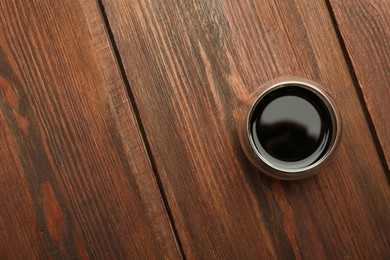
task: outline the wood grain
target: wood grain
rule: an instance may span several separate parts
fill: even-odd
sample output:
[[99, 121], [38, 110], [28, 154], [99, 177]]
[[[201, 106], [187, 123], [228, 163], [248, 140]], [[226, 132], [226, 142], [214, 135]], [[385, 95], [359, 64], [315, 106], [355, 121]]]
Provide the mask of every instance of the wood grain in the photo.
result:
[[331, 0], [330, 2], [340, 31], [344, 41], [365, 100], [387, 162], [387, 166], [390, 167], [390, 136], [389, 132], [390, 126], [390, 1], [386, 0], [349, 0], [345, 1]]
[[0, 259], [50, 259], [127, 258], [148, 259], [179, 258], [180, 254], [171, 227], [142, 138], [110, 45], [97, 2], [88, 0], [74, 1], [14, 1], [0, 0], [0, 7], [0, 154]]
[[[145, 129], [185, 254], [190, 259], [266, 259], [270, 258], [287, 259], [297, 258], [318, 259], [386, 259], [390, 253], [389, 240], [390, 227], [389, 188], [376, 151], [326, 5], [324, 1], [202, 0], [187, 1], [139, 0], [103, 0], [105, 10], [123, 62]], [[334, 97], [340, 108], [344, 124], [342, 141], [334, 160], [315, 177], [299, 182], [283, 182], [269, 179], [254, 169], [244, 156], [238, 141], [235, 124], [238, 110], [251, 92], [263, 82], [284, 75], [303, 76], [318, 82]]]

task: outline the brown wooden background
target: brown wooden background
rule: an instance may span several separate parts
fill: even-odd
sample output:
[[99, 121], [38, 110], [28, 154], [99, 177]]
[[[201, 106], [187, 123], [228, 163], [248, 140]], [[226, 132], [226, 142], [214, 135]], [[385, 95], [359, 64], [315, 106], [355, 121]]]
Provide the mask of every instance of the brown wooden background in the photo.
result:
[[[65, 1], [35, 0], [28, 1], [0, 0], [0, 259], [86, 259], [90, 258], [117, 259], [363, 259], [388, 259], [390, 255], [390, 196], [388, 183], [390, 152], [390, 0], [210, 0], [73, 0]], [[266, 80], [289, 75], [305, 77], [320, 83], [333, 96], [340, 108], [343, 122], [343, 134], [340, 146], [332, 162], [314, 177], [299, 182], [285, 182], [270, 179], [256, 170], [243, 155], [236, 134], [237, 112], [250, 93]]]

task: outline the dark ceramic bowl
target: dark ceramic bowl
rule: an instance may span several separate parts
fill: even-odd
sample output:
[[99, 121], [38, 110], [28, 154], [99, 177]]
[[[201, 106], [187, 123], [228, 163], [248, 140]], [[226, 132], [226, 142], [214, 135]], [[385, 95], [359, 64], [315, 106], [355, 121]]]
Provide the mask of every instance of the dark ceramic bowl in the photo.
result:
[[338, 145], [341, 134], [341, 120], [335, 103], [329, 95], [315, 82], [305, 79], [294, 77], [284, 77], [264, 84], [252, 94], [240, 112], [238, 131], [242, 147], [249, 160], [262, 172], [274, 178], [286, 180], [297, 180], [314, 175], [333, 155]]

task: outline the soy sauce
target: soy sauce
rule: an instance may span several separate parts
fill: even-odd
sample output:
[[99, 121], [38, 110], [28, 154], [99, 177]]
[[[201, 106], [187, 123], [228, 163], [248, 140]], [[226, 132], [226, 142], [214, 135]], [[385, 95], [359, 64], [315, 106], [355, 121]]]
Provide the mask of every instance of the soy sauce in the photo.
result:
[[267, 161], [274, 166], [281, 168], [290, 170], [297, 169], [309, 166], [322, 158], [325, 154], [330, 146], [332, 133], [332, 123], [331, 116], [328, 109], [321, 98], [316, 94], [310, 90], [298, 85], [288, 85], [276, 89], [266, 94], [257, 104], [251, 116], [250, 129], [252, 140], [259, 154]]

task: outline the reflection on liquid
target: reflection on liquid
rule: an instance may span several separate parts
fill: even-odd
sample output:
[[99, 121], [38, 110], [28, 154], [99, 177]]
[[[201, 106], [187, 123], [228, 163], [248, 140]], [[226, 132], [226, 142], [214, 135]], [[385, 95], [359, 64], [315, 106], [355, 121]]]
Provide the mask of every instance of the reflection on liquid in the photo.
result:
[[331, 122], [329, 113], [326, 107], [318, 96], [308, 90], [302, 88], [286, 87], [276, 93], [269, 94], [263, 98], [254, 111], [252, 116], [251, 125], [252, 138], [257, 149], [261, 156], [276, 166], [294, 168], [305, 167], [313, 163], [320, 158], [326, 149], [330, 140], [328, 140], [331, 132]]
[[259, 120], [256, 131], [261, 134], [258, 135], [260, 143], [270, 155], [280, 160], [289, 162], [301, 160], [311, 155], [315, 151], [318, 146], [318, 138], [309, 135], [306, 127], [302, 125], [287, 121], [278, 122], [270, 125], [262, 124]]

